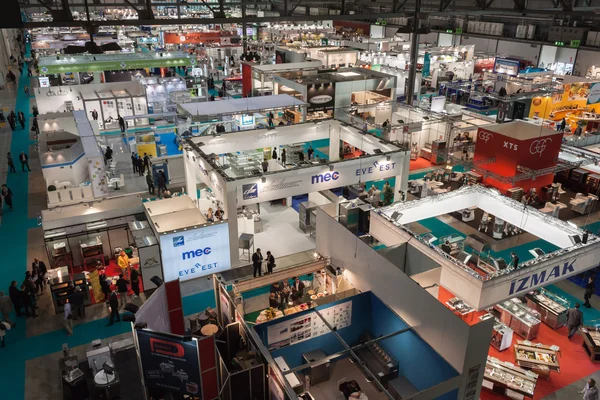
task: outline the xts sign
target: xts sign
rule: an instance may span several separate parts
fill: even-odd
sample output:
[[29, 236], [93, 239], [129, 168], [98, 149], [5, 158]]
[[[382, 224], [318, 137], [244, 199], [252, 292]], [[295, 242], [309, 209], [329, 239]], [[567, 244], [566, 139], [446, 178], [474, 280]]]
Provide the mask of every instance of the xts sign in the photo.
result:
[[564, 276], [575, 272], [573, 265], [577, 260], [576, 259], [570, 262], [566, 262], [561, 266], [560, 264], [549, 269], [544, 270], [522, 278], [516, 279], [511, 282], [509, 293], [511, 296], [534, 288], [540, 285], [547, 284]]

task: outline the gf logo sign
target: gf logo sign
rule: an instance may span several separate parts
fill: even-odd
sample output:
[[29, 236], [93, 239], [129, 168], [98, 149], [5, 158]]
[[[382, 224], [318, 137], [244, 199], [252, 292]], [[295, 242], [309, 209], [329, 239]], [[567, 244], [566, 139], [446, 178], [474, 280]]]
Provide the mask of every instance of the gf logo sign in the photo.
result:
[[478, 138], [486, 143], [492, 138], [493, 138], [493, 134], [491, 132], [482, 130], [482, 131], [479, 132], [478, 137]]
[[533, 155], [539, 154], [541, 158], [543, 152], [544, 152], [548, 145], [553, 140], [550, 138], [545, 138], [543, 139], [539, 139], [532, 142], [530, 146], [530, 153]]

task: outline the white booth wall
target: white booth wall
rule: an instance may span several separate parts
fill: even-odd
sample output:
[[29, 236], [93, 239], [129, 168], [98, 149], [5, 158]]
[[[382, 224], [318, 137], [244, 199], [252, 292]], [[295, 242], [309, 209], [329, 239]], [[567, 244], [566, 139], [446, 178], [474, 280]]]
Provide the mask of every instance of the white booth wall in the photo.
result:
[[[600, 77], [600, 71], [598, 68], [592, 68], [592, 67], [596, 66], [600, 67], [600, 59], [599, 52], [595, 51], [583, 50], [579, 49], [576, 56], [574, 71], [574, 75], [579, 76], [585, 77], [591, 67], [592, 69], [592, 78]], [[595, 75], [597, 71], [599, 75]]]

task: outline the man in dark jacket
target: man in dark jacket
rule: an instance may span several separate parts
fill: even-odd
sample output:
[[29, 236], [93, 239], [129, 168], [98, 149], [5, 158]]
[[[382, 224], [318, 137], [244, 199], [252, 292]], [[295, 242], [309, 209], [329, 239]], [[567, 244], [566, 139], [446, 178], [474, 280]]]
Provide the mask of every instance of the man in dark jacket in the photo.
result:
[[148, 187], [149, 194], [155, 194], [155, 190], [154, 181], [151, 175], [150, 171], [149, 170], [146, 176], [146, 180]]
[[110, 294], [109, 299], [109, 303], [111, 310], [110, 318], [108, 326], [109, 326], [113, 325], [115, 318], [117, 322], [121, 321], [119, 313], [119, 303], [117, 293], [114, 291]]
[[121, 132], [125, 132], [126, 128], [126, 123], [122, 116], [118, 115], [118, 121], [121, 131]]
[[85, 318], [84, 295], [80, 286], [76, 286], [75, 291], [71, 296], [70, 302], [75, 309], [76, 313], [76, 318], [81, 319]]
[[127, 302], [128, 301], [127, 297], [129, 281], [125, 279], [123, 274], [120, 274], [116, 286], [117, 284], [117, 289], [119, 293], [119, 304], [123, 305], [124, 306]]
[[567, 310], [567, 325], [569, 334], [568, 336], [569, 341], [583, 323], [583, 314], [580, 309], [580, 304], [576, 302], [575, 308], [571, 308]]
[[135, 295], [135, 296], [139, 296], [140, 292], [139, 281], [139, 274], [138, 270], [132, 267], [130, 276], [131, 282], [131, 287]]
[[143, 161], [144, 163], [144, 171], [150, 171], [150, 157], [146, 154], [148, 153], [144, 153]]
[[590, 300], [592, 296], [595, 292], [595, 277], [592, 276], [588, 278], [588, 281], [585, 287], [585, 291], [584, 296], [585, 301], [584, 306], [587, 308], [591, 308]]
[[253, 274], [255, 278], [258, 272], [258, 276], [262, 276], [262, 272], [261, 270], [263, 258], [263, 256], [261, 253], [261, 249], [257, 248], [255, 253], [254, 253], [252, 257], [253, 267]]
[[18, 317], [22, 316], [21, 307], [22, 309], [22, 304], [21, 293], [18, 287], [17, 286], [17, 281], [12, 281], [9, 290], [9, 296], [14, 306], [17, 317]]
[[28, 156], [25, 152], [21, 152], [19, 156], [19, 159], [21, 163], [22, 167], [22, 172], [25, 172], [25, 167], [27, 167], [28, 171], [32, 171], [31, 170], [28, 164]]
[[159, 171], [158, 176], [158, 195], [160, 196], [162, 192], [167, 190], [166, 183], [166, 176], [163, 171]]
[[137, 172], [137, 158], [134, 152], [132, 152], [131, 155], [131, 159], [134, 173]]
[[138, 172], [139, 176], [143, 176], [144, 172], [144, 162], [143, 158], [139, 157], [137, 160], [137, 164]]
[[25, 284], [24, 283], [21, 287], [20, 293], [21, 299], [21, 303], [25, 309], [26, 316], [35, 318], [37, 316], [35, 312], [35, 306], [31, 299], [31, 297], [28, 292], [27, 288]]
[[43, 289], [45, 289], [47, 282], [46, 280], [47, 268], [44, 262], [40, 260], [36, 257], [32, 263], [32, 270], [36, 269], [36, 267], [39, 271], [39, 272], [42, 277]]
[[26, 119], [24, 113], [21, 111], [19, 111], [18, 114], [18, 120], [23, 130], [25, 128]]

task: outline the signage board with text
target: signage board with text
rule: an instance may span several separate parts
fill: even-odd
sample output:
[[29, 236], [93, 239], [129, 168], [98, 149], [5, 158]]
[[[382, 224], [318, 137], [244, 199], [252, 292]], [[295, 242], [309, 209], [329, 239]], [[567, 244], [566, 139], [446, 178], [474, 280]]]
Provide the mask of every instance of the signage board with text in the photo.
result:
[[185, 281], [231, 269], [228, 223], [222, 223], [214, 225], [209, 225], [196, 229], [182, 231], [160, 236], [161, 255], [165, 282], [178, 279]]

